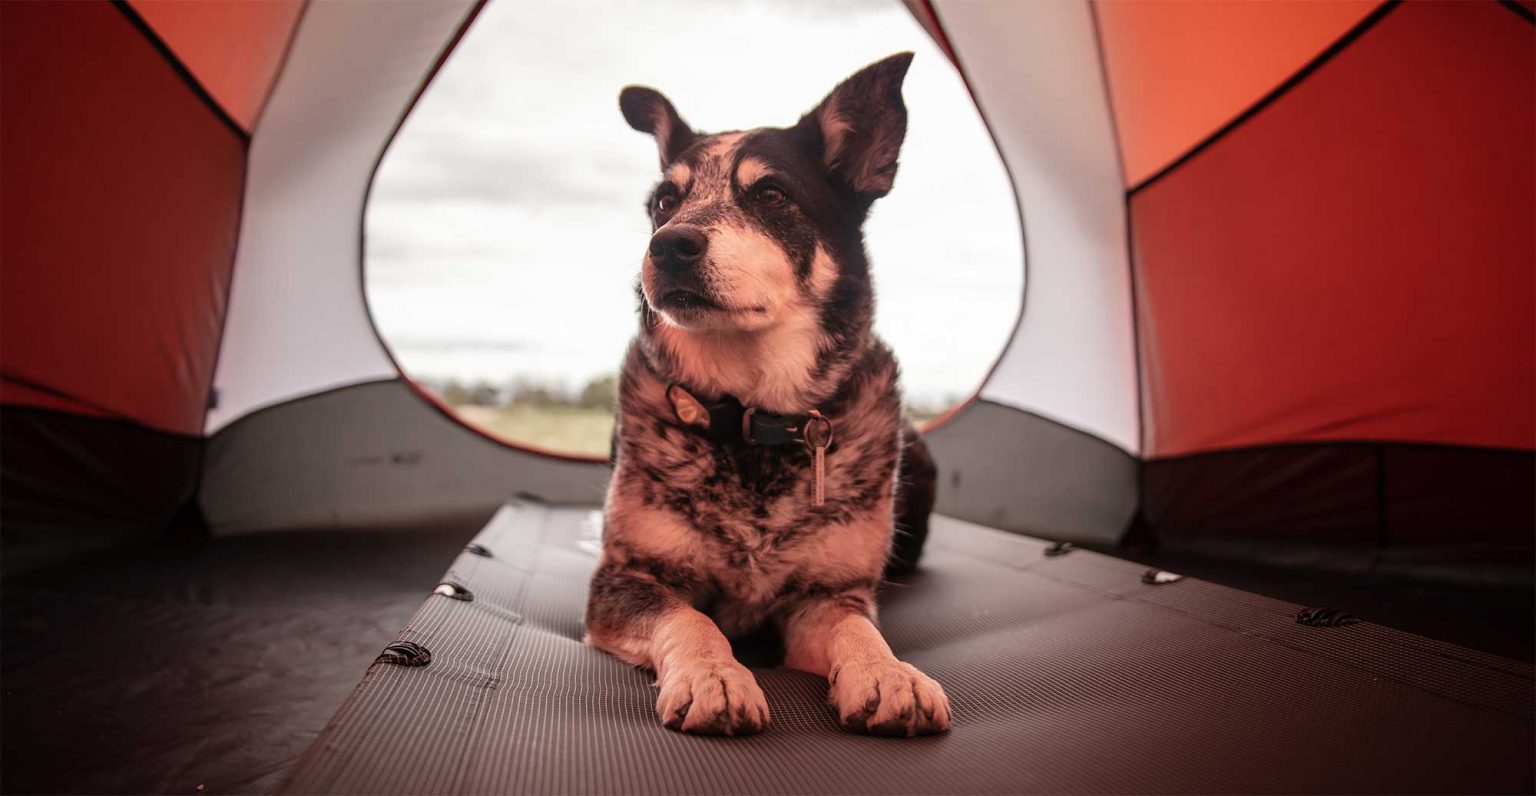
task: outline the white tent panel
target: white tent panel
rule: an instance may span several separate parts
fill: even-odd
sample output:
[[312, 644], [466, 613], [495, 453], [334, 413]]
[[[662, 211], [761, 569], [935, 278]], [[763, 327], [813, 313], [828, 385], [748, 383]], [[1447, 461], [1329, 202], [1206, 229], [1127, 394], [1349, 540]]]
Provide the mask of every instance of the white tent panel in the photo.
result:
[[364, 199], [377, 160], [398, 120], [474, 6], [473, 0], [430, 0], [422, 2], [311, 2], [303, 15], [288, 58], [252, 139], [243, 218], [224, 337], [214, 379], [219, 401], [209, 414], [206, 432], [212, 433], [257, 408], [340, 386], [396, 376], [396, 370], [376, 337], [365, 308], [360, 270], [361, 223]]
[[980, 397], [1029, 411], [1100, 437], [1134, 454], [1139, 453], [1138, 393], [1123, 183], [1089, 2], [1018, 2], [1014, 0], [938, 1], [934, 5], [1012, 175], [1021, 206], [1028, 273], [1022, 321]]

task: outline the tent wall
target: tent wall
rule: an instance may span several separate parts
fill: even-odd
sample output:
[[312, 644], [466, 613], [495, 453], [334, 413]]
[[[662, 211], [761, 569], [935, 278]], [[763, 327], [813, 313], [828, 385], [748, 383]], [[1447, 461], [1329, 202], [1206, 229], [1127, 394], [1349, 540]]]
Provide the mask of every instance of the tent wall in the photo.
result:
[[1177, 543], [1262, 539], [1389, 547], [1422, 544], [1531, 548], [1536, 514], [1531, 495], [1536, 426], [1536, 55], [1531, 23], [1496, 2], [1425, 2], [1382, 8], [1328, 59], [1130, 197], [1148, 463], [1147, 515], [1162, 539]]
[[264, 0], [260, 2], [168, 2], [164, 0], [131, 0], [131, 5], [222, 108], [246, 133], [252, 131], [278, 72], [306, 0]]
[[121, 419], [173, 433], [199, 434], [213, 372], [240, 215], [246, 140], [125, 8], [105, 3], [22, 2], [1, 3], [0, 154], [5, 166], [0, 235], [4, 239], [5, 289], [0, 297], [7, 333], [0, 337], [0, 401]]
[[[1119, 539], [1141, 494], [1146, 522], [1165, 542], [1205, 548], [1321, 546], [1369, 551], [1427, 546], [1529, 551], [1536, 515], [1531, 496], [1536, 407], [1536, 168], [1536, 63], [1528, 16], [1496, 3], [1155, 4], [1127, 2], [1032, 4], [941, 2], [912, 10], [954, 53], [1008, 163], [1022, 207], [1029, 269], [1024, 318], [976, 403], [932, 435], [945, 475], [940, 508], [971, 519], [1059, 538]], [[1071, 434], [1040, 435], [1054, 420], [1144, 456], [1141, 490], [1116, 459], [1061, 448]], [[1139, 394], [1144, 427], [1114, 397]], [[1115, 382], [1139, 369], [1140, 390]], [[1125, 170], [1110, 179], [1117, 151]]]
[[211, 437], [199, 495], [202, 510], [214, 532], [428, 524], [451, 518], [487, 516], [510, 495], [522, 493], [553, 502], [599, 502], [608, 470], [601, 464], [537, 455], [500, 444], [453, 419], [405, 382], [369, 316], [362, 278], [362, 218], [376, 168], [404, 118], [479, 7], [471, 0], [430, 3], [313, 3], [305, 10], [251, 146], [249, 191], [229, 320], [216, 380], [219, 400], [207, 418]]
[[23, 406], [0, 407], [0, 540], [3, 544], [0, 566], [7, 575], [56, 559], [132, 540], [153, 538], [172, 525], [195, 491], [203, 446], [202, 438], [154, 430], [135, 423]]
[[128, 7], [101, 2], [0, 2], [0, 160], [5, 165], [0, 210], [5, 284], [0, 291], [0, 497], [9, 567], [24, 536], [72, 530], [72, 540], [162, 529], [194, 491], [201, 432], [223, 320], [244, 182], [246, 138]]
[[1133, 332], [1123, 190], [1091, 16], [1087, 4], [1085, 3], [941, 2], [916, 5], [914, 14], [953, 53], [998, 146], [1019, 202], [1026, 260], [1026, 284], [1020, 319], [1003, 354], [974, 400], [929, 435], [941, 472], [938, 510], [958, 517], [1053, 538], [1114, 543], [1122, 536], [1136, 508], [1136, 452], [1139, 448]]
[[1416, 570], [1439, 579], [1531, 581], [1532, 527], [1536, 527], [1531, 488], [1536, 482], [1536, 458], [1528, 452], [1395, 443], [1324, 443], [1219, 451], [1146, 463], [1143, 514], [1167, 546], [1200, 553], [1336, 569]]
[[[1018, 531], [1105, 544], [1119, 539], [1138, 512], [1163, 539], [1180, 545], [1531, 550], [1536, 404], [1536, 42], [1524, 7], [1494, 3], [1330, 4], [1258, 9], [1181, 6], [1157, 23], [1183, 30], [1192, 43], [1169, 51], [1146, 3], [908, 2], [956, 60], [996, 140], [1020, 203], [1027, 274], [1021, 321], [979, 395], [930, 434], [941, 469], [940, 511]], [[375, 170], [407, 113], [478, 9], [475, 0], [427, 3], [280, 3], [247, 9], [120, 3], [2, 3], [5, 290], [0, 392], [7, 527], [161, 526], [192, 498], [217, 531], [402, 524], [486, 512], [519, 491], [552, 502], [596, 501], [608, 472], [602, 465], [518, 451], [467, 428], [406, 382], [370, 320], [362, 278], [362, 217]], [[1251, 57], [1199, 91], [1168, 99], [1194, 61]]]
[[1119, 542], [1137, 508], [1139, 465], [1135, 458], [1116, 446], [1088, 434], [1013, 407], [979, 399], [970, 403], [926, 437], [940, 469], [938, 511], [947, 515], [1055, 539], [1111, 545]]
[[1006, 0], [936, 3], [932, 7], [1009, 171], [1020, 206], [1026, 262], [1026, 286], [1020, 321], [998, 364], [979, 391], [983, 399], [1037, 414], [1103, 439], [1132, 454], [1139, 452], [1135, 359], [1123, 189], [1091, 17], [1087, 3], [1019, 3]]
[[1494, 3], [1408, 3], [1397, 8], [1303, 81], [1162, 178], [1134, 192], [1132, 201], [1149, 457], [1295, 441], [1385, 440], [1536, 449], [1536, 225], [1536, 48], [1531, 25]]
[[305, 11], [251, 146], [248, 190], [225, 336], [215, 380], [219, 400], [208, 414], [208, 431], [214, 432], [254, 409], [339, 386], [395, 377], [399, 374], [379, 340], [367, 314], [360, 273], [362, 214], [374, 168], [400, 120], [474, 7], [470, 0], [446, 0], [432, 3], [313, 3]]
[[210, 440], [201, 498], [210, 526], [221, 532], [349, 527], [421, 527], [456, 518], [483, 522], [511, 495], [526, 495], [551, 503], [600, 504], [607, 484], [608, 468], [586, 462], [561, 460], [507, 448], [437, 411], [400, 378], [328, 390], [254, 412], [224, 428]]
[[1142, 0], [1093, 0], [1128, 189], [1140, 184], [1174, 162], [1286, 80], [1381, 5], [1381, 0], [1307, 0], [1303, 2], [1148, 2]]

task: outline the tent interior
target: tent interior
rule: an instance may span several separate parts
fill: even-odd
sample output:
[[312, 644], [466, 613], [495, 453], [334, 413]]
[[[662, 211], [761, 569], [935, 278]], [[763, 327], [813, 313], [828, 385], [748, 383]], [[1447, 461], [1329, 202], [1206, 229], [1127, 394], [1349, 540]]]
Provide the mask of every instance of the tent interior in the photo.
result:
[[946, 684], [958, 719], [946, 736], [899, 741], [842, 733], [815, 678], [777, 666], [774, 638], [739, 641], [774, 706], [773, 728], [750, 739], [697, 739], [661, 729], [648, 676], [581, 643], [581, 615], [600, 531], [607, 462], [511, 445], [471, 427], [405, 375], [375, 324], [364, 288], [364, 215], [380, 164], [411, 111], [484, 10], [480, 0], [369, 3], [286, 0], [245, 3], [8, 0], [0, 5], [0, 653], [0, 789], [7, 793], [334, 792], [1532, 792], [1536, 763], [1536, 5], [1527, 0], [1274, 2], [906, 0], [905, 8], [959, 73], [996, 144], [1018, 204], [1026, 273], [1019, 320], [975, 396], [923, 430], [941, 470], [935, 521], [919, 571], [881, 587], [881, 625], [896, 652]]

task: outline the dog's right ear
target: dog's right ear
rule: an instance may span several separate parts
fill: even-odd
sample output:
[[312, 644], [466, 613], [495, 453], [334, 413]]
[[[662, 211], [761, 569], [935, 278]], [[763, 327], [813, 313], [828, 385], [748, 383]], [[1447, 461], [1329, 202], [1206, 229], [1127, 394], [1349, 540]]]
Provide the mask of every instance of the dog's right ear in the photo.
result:
[[912, 52], [901, 52], [867, 66], [838, 85], [814, 110], [803, 117], [795, 128], [817, 140], [824, 166], [868, 202], [885, 195], [891, 190], [897, 168], [897, 160], [907, 129], [907, 113], [901, 92], [903, 83], [913, 57]]
[[657, 142], [661, 166], [663, 170], [692, 144], [696, 136], [695, 132], [682, 120], [671, 103], [662, 94], [651, 88], [640, 86], [628, 86], [622, 90], [619, 99], [620, 108], [626, 120], [635, 130], [651, 134]]

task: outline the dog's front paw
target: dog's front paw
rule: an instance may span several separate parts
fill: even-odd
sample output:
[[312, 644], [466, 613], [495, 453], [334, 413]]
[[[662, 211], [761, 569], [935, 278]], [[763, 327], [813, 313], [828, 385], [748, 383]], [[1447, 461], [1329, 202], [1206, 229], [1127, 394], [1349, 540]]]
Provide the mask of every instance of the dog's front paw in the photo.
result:
[[660, 682], [660, 693], [657, 703], [657, 713], [667, 728], [683, 732], [710, 735], [749, 735], [761, 732], [769, 723], [769, 711], [765, 697], [751, 672], [736, 661], [719, 663], [695, 663], [671, 669]]
[[947, 697], [938, 683], [911, 665], [895, 660], [874, 659], [849, 661], [834, 668], [829, 675], [830, 685], [829, 700], [844, 727], [855, 731], [888, 736], [909, 736], [942, 733], [949, 729], [951, 715]]

